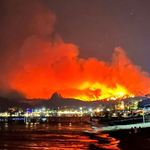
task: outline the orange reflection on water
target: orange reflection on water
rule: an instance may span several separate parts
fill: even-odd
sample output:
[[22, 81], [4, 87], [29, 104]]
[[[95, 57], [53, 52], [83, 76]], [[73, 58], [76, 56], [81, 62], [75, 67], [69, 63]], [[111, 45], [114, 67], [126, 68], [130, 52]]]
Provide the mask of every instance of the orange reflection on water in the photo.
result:
[[[24, 130], [24, 133], [28, 132], [27, 133], [28, 137], [30, 138], [29, 141], [26, 141], [26, 147], [33, 150], [35, 149], [39, 149], [58, 150], [86, 150], [93, 149], [93, 145], [95, 150], [96, 149], [115, 150], [120, 150], [117, 146], [120, 141], [115, 139], [116, 138], [109, 137], [109, 134], [102, 134], [99, 132], [95, 133], [91, 132], [90, 131], [94, 129], [89, 125], [79, 125], [69, 124], [65, 125], [58, 123], [60, 124], [54, 125], [43, 125], [31, 124], [27, 124], [25, 125], [25, 129], [30, 129], [28, 130]], [[35, 132], [29, 132], [31, 131], [37, 131]], [[85, 131], [89, 131], [89, 132], [85, 132]]]
[[109, 134], [103, 134], [99, 135], [95, 135], [98, 137], [103, 138], [111, 143], [97, 144], [95, 145], [97, 146], [104, 149], [115, 150], [120, 150], [122, 149], [118, 148], [118, 143], [120, 143], [120, 140], [116, 140], [115, 138], [109, 137]]

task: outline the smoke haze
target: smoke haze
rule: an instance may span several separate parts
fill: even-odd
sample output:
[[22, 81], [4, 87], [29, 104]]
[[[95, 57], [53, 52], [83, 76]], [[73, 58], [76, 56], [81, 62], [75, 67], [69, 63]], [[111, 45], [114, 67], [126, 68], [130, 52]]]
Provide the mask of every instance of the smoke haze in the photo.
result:
[[1, 32], [0, 39], [2, 39], [2, 43], [0, 47], [0, 69], [1, 67], [0, 80], [1, 96], [19, 98], [17, 97], [36, 98], [50, 98], [53, 93], [57, 92], [66, 98], [74, 98], [84, 100], [95, 100], [113, 97], [114, 98], [127, 95], [130, 96], [147, 94], [150, 90], [150, 79], [148, 73], [141, 71], [141, 68], [132, 64], [131, 60], [127, 57], [125, 51], [120, 47], [116, 47], [112, 56], [112, 61], [109, 63], [95, 59], [97, 58], [90, 58], [86, 60], [78, 57], [79, 49], [76, 45], [64, 42], [56, 32], [53, 26], [56, 22], [56, 18], [55, 14], [46, 9], [40, 2], [32, 0], [33, 1], [8, 0], [3, 2], [4, 15], [1, 15], [1, 26], [0, 30]]

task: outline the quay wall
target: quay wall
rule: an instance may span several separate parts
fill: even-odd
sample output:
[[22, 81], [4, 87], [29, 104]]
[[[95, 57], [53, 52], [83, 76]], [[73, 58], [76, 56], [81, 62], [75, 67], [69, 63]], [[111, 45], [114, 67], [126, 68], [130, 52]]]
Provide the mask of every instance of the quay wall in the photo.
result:
[[5, 122], [6, 123], [18, 122], [20, 123], [31, 122], [35, 123], [33, 122], [48, 123], [82, 123], [90, 121], [91, 117], [0, 117], [0, 121], [1, 123]]
[[75, 123], [82, 122], [86, 122], [90, 121], [90, 117], [49, 117], [48, 120], [48, 122], [59, 123]]

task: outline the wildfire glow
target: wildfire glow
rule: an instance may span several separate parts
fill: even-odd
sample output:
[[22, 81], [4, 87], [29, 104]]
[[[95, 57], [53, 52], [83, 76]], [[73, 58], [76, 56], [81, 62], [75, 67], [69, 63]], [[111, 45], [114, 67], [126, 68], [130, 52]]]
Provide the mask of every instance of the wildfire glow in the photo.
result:
[[[119, 98], [134, 97], [134, 95], [139, 95], [141, 92], [145, 94], [149, 91], [150, 80], [145, 72], [141, 72], [138, 66], [134, 66], [131, 62], [126, 56], [125, 52], [120, 48], [116, 48], [113, 55], [113, 59], [112, 63], [108, 64], [102, 61], [99, 61], [94, 58], [91, 58], [87, 60], [81, 59], [77, 57], [78, 53], [78, 50], [76, 46], [70, 44], [60, 43], [55, 43], [52, 47], [51, 43], [47, 43], [44, 41], [33, 42], [33, 39], [22, 48], [22, 55], [20, 61], [22, 65], [22, 69], [15, 72], [13, 80], [11, 80], [10, 84], [12, 88], [17, 90], [25, 94], [29, 98], [49, 98], [55, 92], [61, 93], [62, 97], [69, 98], [73, 98], [82, 100], [86, 101], [107, 99], [108, 100], [115, 100]], [[34, 51], [35, 51], [34, 55], [29, 54]], [[31, 52], [30, 47], [34, 48]]]
[[[150, 79], [148, 73], [141, 71], [140, 67], [132, 64], [129, 58], [127, 58], [125, 51], [119, 47], [115, 48], [110, 63], [92, 58], [86, 60], [78, 57], [79, 53], [79, 48], [73, 44], [65, 43], [60, 37], [60, 36], [53, 33], [53, 26], [56, 20], [56, 16], [41, 6], [37, 1], [32, 1], [28, 6], [28, 2], [17, 0], [17, 2], [10, 1], [7, 9], [8, 12], [4, 19], [7, 24], [3, 26], [4, 28], [2, 36], [6, 35], [8, 43], [4, 45], [9, 49], [4, 49], [3, 52], [7, 51], [4, 56], [0, 56], [2, 61], [1, 66], [3, 67], [3, 71], [0, 76], [0, 80], [1, 84], [0, 87], [6, 94], [10, 90], [23, 94], [28, 98], [50, 98], [54, 92], [58, 92], [63, 98], [74, 98], [86, 101], [107, 99], [105, 100], [115, 100], [119, 98], [133, 97], [137, 95], [148, 94], [150, 91]], [[14, 13], [10, 12], [15, 9]], [[99, 50], [102, 51], [105, 53], [105, 50]]]

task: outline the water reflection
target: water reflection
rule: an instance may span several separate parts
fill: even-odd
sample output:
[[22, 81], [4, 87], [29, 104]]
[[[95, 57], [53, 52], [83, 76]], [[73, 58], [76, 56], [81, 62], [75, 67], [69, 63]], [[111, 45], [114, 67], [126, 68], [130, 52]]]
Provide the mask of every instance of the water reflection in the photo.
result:
[[53, 150], [78, 150], [82, 149], [83, 150], [94, 149], [120, 150], [117, 146], [119, 142], [119, 141], [114, 138], [111, 137], [110, 138], [108, 134], [100, 134], [97, 130], [97, 133], [93, 132], [95, 129], [92, 128], [91, 125], [75, 125], [70, 123], [66, 125], [64, 125], [60, 123], [53, 125], [45, 124], [31, 123], [33, 124], [30, 123], [23, 125], [11, 125], [5, 124], [5, 126], [4, 130], [0, 130], [0, 149], [25, 149], [25, 150], [29, 149], [33, 150], [35, 149], [40, 150], [44, 149]]
[[109, 143], [98, 144], [99, 147], [106, 149], [119, 150], [121, 149], [119, 148], [118, 147], [118, 143], [121, 141], [119, 140], [114, 139], [116, 138], [109, 137], [109, 134], [101, 134], [103, 135], [98, 135], [96, 136], [104, 139], [102, 140], [105, 140], [109, 142]]
[[8, 127], [8, 123], [5, 123], [5, 129], [9, 128]]

